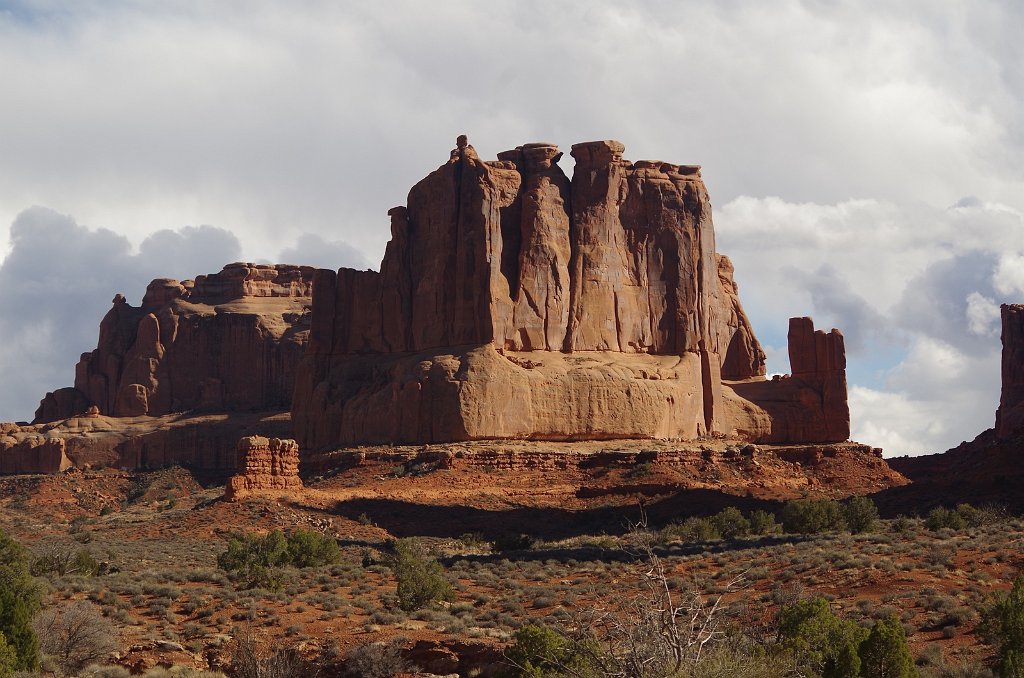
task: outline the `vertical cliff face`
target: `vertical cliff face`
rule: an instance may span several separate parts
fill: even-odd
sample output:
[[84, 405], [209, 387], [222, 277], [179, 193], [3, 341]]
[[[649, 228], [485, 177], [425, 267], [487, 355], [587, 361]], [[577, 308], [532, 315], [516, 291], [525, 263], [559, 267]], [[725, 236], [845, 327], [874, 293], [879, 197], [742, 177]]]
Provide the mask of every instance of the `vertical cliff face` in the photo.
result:
[[[765, 357], [740, 303], [730, 260], [716, 253], [710, 200], [698, 166], [623, 159], [624, 145], [613, 140], [573, 145], [576, 165], [571, 182], [557, 165], [562, 153], [551, 143], [528, 144], [500, 154], [497, 161], [483, 161], [462, 136], [448, 161], [411, 189], [407, 205], [390, 210], [392, 236], [379, 271], [318, 271], [315, 278], [310, 344], [296, 381], [292, 423], [300, 444], [312, 448], [364, 442], [421, 442], [495, 437], [566, 438], [663, 437], [689, 438], [716, 433], [783, 442], [844, 441], [849, 433], [842, 335], [795, 331], [794, 377], [785, 383], [764, 382]], [[823, 335], [827, 354], [805, 353], [801, 342], [815, 342]]]
[[1024, 304], [1003, 304], [1001, 308], [1002, 330], [1002, 352], [1001, 373], [1002, 383], [999, 407], [996, 414], [996, 437], [1001, 438], [1008, 438], [1024, 431]]
[[[729, 261], [715, 254], [710, 201], [697, 167], [649, 161], [630, 163], [622, 159], [623, 144], [611, 140], [574, 145], [577, 164], [571, 184], [557, 164], [561, 154], [552, 144], [530, 144], [499, 154], [499, 161], [484, 162], [462, 138], [448, 162], [412, 188], [406, 206], [390, 210], [392, 236], [379, 272], [344, 270], [318, 273], [314, 303], [313, 354], [390, 353], [489, 343], [508, 351], [607, 351], [672, 355], [704, 351], [715, 355], [719, 366], [727, 362], [735, 379], [764, 375], [764, 355], [739, 304]], [[736, 332], [742, 336], [729, 354]]]
[[140, 307], [132, 307], [119, 293], [100, 325], [98, 347], [83, 356], [76, 369], [75, 386], [47, 394], [36, 413], [36, 423], [55, 421], [83, 413], [92, 404], [101, 414], [120, 417], [152, 416], [197, 409], [216, 411], [289, 409], [296, 368], [306, 344], [313, 271], [310, 267], [231, 264], [218, 274], [197, 277], [194, 281], [154, 280], [148, 287]]

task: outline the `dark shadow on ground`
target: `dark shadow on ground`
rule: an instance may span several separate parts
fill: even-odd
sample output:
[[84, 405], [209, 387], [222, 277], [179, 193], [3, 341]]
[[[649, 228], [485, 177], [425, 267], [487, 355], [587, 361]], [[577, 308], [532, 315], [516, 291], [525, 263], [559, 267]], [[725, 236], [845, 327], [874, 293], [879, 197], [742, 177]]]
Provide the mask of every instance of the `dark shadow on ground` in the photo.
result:
[[456, 538], [467, 533], [476, 533], [488, 541], [509, 534], [527, 534], [537, 538], [552, 540], [582, 535], [618, 535], [627, 531], [631, 523], [637, 523], [646, 513], [650, 526], [656, 527], [694, 515], [711, 515], [730, 505], [747, 511], [757, 508], [775, 510], [778, 504], [706, 489], [683, 490], [670, 496], [631, 505], [608, 506], [576, 511], [567, 509], [523, 507], [494, 510], [455, 505], [447, 506], [429, 505], [383, 498], [363, 498], [341, 501], [335, 504], [332, 513], [355, 521], [364, 514], [377, 525], [398, 537], [419, 536]]

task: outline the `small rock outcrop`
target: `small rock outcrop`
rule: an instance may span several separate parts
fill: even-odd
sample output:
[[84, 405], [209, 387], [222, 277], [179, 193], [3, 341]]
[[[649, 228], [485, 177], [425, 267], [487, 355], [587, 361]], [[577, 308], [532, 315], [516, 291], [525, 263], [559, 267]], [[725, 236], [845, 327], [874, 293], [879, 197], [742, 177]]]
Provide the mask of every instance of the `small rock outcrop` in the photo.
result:
[[995, 431], [998, 438], [1004, 439], [1024, 432], [1024, 304], [1003, 304], [1001, 308], [1002, 332], [1001, 395], [996, 417]]
[[[571, 181], [557, 165], [562, 153], [551, 143], [529, 143], [484, 162], [462, 136], [447, 162], [412, 188], [405, 206], [390, 210], [392, 237], [378, 271], [316, 271], [309, 346], [298, 373], [292, 414], [296, 437], [304, 448], [318, 449], [357, 444], [446, 442], [490, 438], [566, 439], [740, 437], [759, 442], [837, 442], [850, 436], [842, 335], [817, 333], [805, 318], [791, 337], [794, 376], [787, 380], [765, 381], [765, 355], [740, 304], [731, 261], [716, 253], [711, 203], [698, 166], [623, 159], [624, 145], [611, 140], [574, 144], [575, 169]], [[817, 357], [819, 335], [825, 355]]]
[[230, 479], [225, 490], [225, 498], [232, 501], [263, 492], [275, 492], [300, 490], [304, 487], [299, 474], [299, 446], [294, 440], [249, 436], [241, 438], [237, 447], [237, 466], [239, 473]]
[[313, 271], [311, 267], [236, 263], [226, 266], [221, 272], [189, 280], [157, 279], [150, 283], [140, 306], [132, 307], [120, 293], [113, 298], [113, 306], [101, 322], [97, 349], [83, 355], [76, 368], [75, 385], [46, 395], [36, 412], [34, 423], [52, 422], [75, 416], [94, 404], [103, 415], [119, 417], [158, 416], [190, 410], [223, 411], [286, 410], [290, 407], [295, 371], [307, 340]]

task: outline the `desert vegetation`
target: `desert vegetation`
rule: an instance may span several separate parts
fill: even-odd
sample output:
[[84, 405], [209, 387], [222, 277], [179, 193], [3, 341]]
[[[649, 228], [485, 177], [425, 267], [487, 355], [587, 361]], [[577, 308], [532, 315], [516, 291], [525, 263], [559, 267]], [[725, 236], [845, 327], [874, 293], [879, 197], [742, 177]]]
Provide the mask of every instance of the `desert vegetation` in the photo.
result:
[[[1016, 674], [1021, 650], [1021, 583], [1011, 586], [1024, 564], [1024, 522], [1004, 510], [960, 505], [915, 516], [880, 517], [871, 499], [837, 501], [811, 497], [775, 503], [736, 503], [701, 514], [643, 520], [636, 506], [604, 511], [601, 523], [552, 535], [543, 524], [507, 523], [488, 528], [453, 520], [445, 535], [380, 527], [392, 520], [387, 513], [360, 504], [349, 519], [288, 503], [262, 500], [229, 505], [215, 501], [218, 490], [154, 475], [132, 502], [97, 501], [88, 514], [79, 511], [54, 527], [35, 528], [28, 513], [35, 496], [5, 515], [3, 557], [4, 607], [1, 676], [17, 671], [45, 671], [55, 675], [111, 676], [166, 671], [157, 664], [177, 664], [176, 675], [357, 675], [392, 675], [412, 668], [469, 675], [804, 676], [916, 675], [927, 678]], [[169, 484], [175, 488], [176, 504], [168, 507]]]

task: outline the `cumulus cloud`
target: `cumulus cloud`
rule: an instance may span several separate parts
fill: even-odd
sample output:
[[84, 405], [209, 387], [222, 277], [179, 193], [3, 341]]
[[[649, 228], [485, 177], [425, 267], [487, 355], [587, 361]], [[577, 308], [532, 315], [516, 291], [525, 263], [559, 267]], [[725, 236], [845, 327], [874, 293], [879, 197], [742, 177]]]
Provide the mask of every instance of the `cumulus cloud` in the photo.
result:
[[1003, 294], [1024, 297], [1024, 257], [1019, 253], [1003, 253], [999, 260], [998, 265], [993, 275], [993, 282], [996, 289]]
[[[716, 217], [719, 249], [733, 258], [742, 297], [756, 328], [771, 343], [782, 345], [788, 316], [812, 314], [820, 328], [839, 327], [848, 338], [850, 400], [855, 438], [885, 448], [888, 455], [943, 451], [991, 426], [999, 394], [999, 303], [1013, 302], [1013, 262], [1024, 255], [1024, 214], [1011, 207], [974, 198], [959, 200], [949, 209], [871, 200], [857, 200], [828, 205], [742, 197], [723, 207]], [[785, 354], [769, 352], [769, 371], [786, 372]]]
[[149, 281], [157, 277], [191, 278], [197, 274], [218, 271], [224, 263], [239, 259], [240, 247], [237, 238], [223, 230], [207, 226], [160, 231], [145, 239], [136, 250], [127, 237], [105, 229], [92, 229], [77, 223], [73, 218], [39, 206], [22, 212], [11, 226], [11, 249], [0, 265], [0, 331], [0, 369], [4, 386], [0, 391], [0, 421], [30, 419], [39, 399], [49, 390], [74, 383], [74, 365], [79, 354], [95, 348], [99, 322], [116, 293], [123, 292], [131, 304], [139, 304]]
[[974, 290], [967, 296], [966, 303], [967, 330], [972, 334], [984, 337], [995, 337], [999, 335], [1000, 329], [1000, 310], [998, 305], [991, 299]]
[[320, 268], [336, 269], [342, 267], [353, 268], [359, 270], [368, 268], [369, 264], [366, 258], [361, 252], [344, 241], [338, 240], [328, 240], [316, 234], [304, 233], [299, 237], [294, 245], [281, 251], [276, 261], [278, 263], [289, 263], [314, 266]]
[[7, 2], [0, 11], [0, 86], [6, 105], [0, 108], [0, 225], [30, 204], [64, 204], [86, 223], [102, 223], [139, 241], [149, 229], [210, 222], [239, 234], [247, 258], [266, 258], [303, 232], [344, 239], [376, 262], [389, 235], [387, 209], [402, 202], [409, 185], [445, 160], [456, 135], [465, 131], [484, 157], [527, 141], [572, 142], [611, 137], [625, 141], [628, 157], [703, 163], [713, 196], [724, 204], [741, 195], [783, 195], [788, 201], [838, 205], [852, 196], [946, 204], [967, 193], [1024, 208], [1022, 106], [1024, 47], [1014, 29], [1024, 21], [1024, 6], [1011, 0], [980, 0], [957, 10], [931, 2], [793, 2], [769, 7], [757, 2], [495, 2], [291, 3], [260, 0], [239, 13], [232, 4], [82, 0], [72, 3]]

